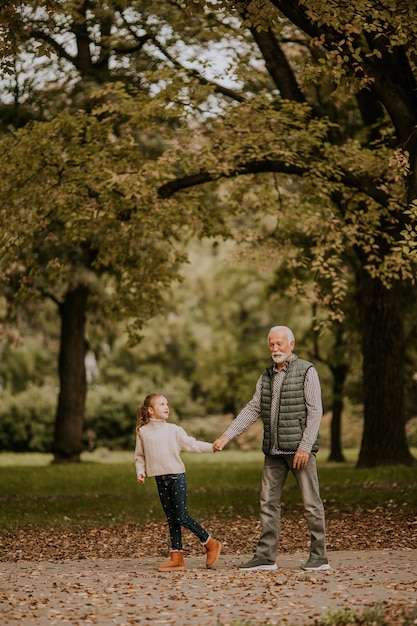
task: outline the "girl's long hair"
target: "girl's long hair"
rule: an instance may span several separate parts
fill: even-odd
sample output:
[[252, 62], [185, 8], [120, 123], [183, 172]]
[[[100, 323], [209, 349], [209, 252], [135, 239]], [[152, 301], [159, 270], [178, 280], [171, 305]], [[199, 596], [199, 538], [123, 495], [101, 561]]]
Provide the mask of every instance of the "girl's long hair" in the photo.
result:
[[141, 427], [146, 424], [149, 423], [151, 416], [149, 412], [149, 407], [153, 407], [153, 404], [156, 398], [162, 396], [162, 394], [156, 392], [151, 394], [147, 395], [142, 404], [138, 405], [136, 412], [137, 417], [136, 431], [138, 435]]

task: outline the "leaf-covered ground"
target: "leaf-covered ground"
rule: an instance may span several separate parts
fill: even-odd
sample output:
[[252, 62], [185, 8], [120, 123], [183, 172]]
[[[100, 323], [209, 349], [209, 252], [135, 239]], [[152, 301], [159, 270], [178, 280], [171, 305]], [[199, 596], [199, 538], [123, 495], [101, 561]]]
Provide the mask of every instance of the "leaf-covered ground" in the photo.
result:
[[259, 534], [259, 521], [255, 518], [199, 520], [210, 532], [224, 542], [223, 556], [215, 570], [206, 570], [204, 551], [189, 530], [184, 532], [187, 571], [167, 574], [157, 572], [155, 565], [165, 559], [169, 550], [165, 523], [129, 524], [84, 529], [72, 526], [65, 529], [24, 528], [0, 537], [0, 623], [10, 626], [29, 626], [34, 623], [55, 626], [78, 626], [82, 624], [101, 624], [130, 626], [143, 624], [205, 626], [236, 626], [241, 623], [256, 626], [334, 626], [348, 623], [352, 626], [412, 626], [417, 618], [417, 517], [415, 512], [389, 512], [381, 508], [371, 512], [327, 515], [328, 541], [331, 571], [304, 573], [299, 567], [308, 552], [309, 535], [303, 517], [285, 517], [282, 522], [282, 536], [278, 561], [279, 569], [274, 572], [241, 572], [235, 565], [252, 552]]
[[[155, 559], [143, 557], [123, 558], [90, 558], [81, 560], [0, 562], [0, 624], [10, 626], [82, 626], [90, 624], [102, 626], [130, 626], [147, 624], [179, 626], [329, 626], [410, 626], [417, 621], [417, 550], [350, 550], [331, 553], [331, 570], [320, 572], [306, 572], [300, 569], [302, 554], [280, 554], [277, 571], [244, 572], [236, 567], [241, 557], [223, 555], [215, 569], [205, 569], [205, 556], [200, 552], [198, 557], [188, 556], [186, 560], [187, 570], [160, 574], [155, 567]], [[101, 540], [110, 541], [110, 536], [100, 536]]]
[[[112, 527], [88, 529], [73, 526], [63, 529], [23, 528], [0, 537], [0, 561], [23, 561], [38, 560], [56, 561], [64, 559], [73, 560], [99, 558], [165, 557], [169, 550], [165, 523], [152, 523], [142, 524], [139, 519], [137, 524], [116, 525]], [[417, 549], [417, 512], [394, 512], [378, 509], [372, 512], [332, 515], [327, 515], [327, 543], [329, 551], [390, 549], [394, 550]], [[213, 518], [209, 520], [198, 520], [211, 534], [224, 543], [223, 553], [230, 555], [250, 554], [253, 550], [260, 532], [259, 522], [256, 518], [227, 520]], [[283, 518], [279, 553], [285, 554], [308, 550], [309, 538], [304, 518], [300, 517]], [[201, 554], [201, 545], [189, 531], [184, 531], [184, 548], [187, 555], [194, 556]]]

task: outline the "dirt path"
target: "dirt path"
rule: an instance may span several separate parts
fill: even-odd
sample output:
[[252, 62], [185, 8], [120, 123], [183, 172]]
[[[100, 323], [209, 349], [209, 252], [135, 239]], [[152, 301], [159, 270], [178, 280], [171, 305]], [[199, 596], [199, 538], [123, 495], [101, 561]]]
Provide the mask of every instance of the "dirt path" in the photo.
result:
[[187, 571], [174, 573], [158, 573], [154, 566], [159, 562], [153, 558], [67, 560], [59, 562], [42, 561], [0, 562], [0, 624], [10, 626], [72, 625], [127, 626], [138, 624], [207, 626], [230, 625], [234, 623], [260, 625], [312, 625], [321, 615], [348, 609], [360, 614], [367, 607], [380, 603], [395, 616], [403, 605], [417, 610], [417, 549], [412, 550], [338, 551], [329, 553], [332, 570], [324, 572], [307, 573], [299, 569], [306, 556], [302, 553], [280, 555], [278, 561], [279, 569], [274, 572], [240, 572], [236, 565], [247, 557], [224, 556], [215, 570], [205, 570], [203, 557], [189, 557], [186, 561]]

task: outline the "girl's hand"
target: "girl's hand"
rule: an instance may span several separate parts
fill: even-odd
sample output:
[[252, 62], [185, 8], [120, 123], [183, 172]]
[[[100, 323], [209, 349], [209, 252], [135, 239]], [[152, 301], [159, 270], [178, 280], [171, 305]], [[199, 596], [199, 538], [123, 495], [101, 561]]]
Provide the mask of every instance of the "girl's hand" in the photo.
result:
[[145, 480], [145, 476], [143, 475], [139, 475], [137, 478], [137, 482], [140, 484], [144, 484]]
[[223, 450], [224, 446], [230, 441], [229, 437], [224, 434], [217, 439], [214, 441], [213, 445], [214, 452]]

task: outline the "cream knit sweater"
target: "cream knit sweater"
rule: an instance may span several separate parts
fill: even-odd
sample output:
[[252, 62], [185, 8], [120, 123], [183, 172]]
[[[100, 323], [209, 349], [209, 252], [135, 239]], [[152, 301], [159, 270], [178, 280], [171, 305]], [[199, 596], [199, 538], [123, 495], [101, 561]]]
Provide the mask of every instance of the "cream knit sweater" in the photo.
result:
[[213, 444], [197, 440], [193, 437], [189, 436], [183, 428], [177, 425], [163, 420], [151, 419], [149, 423], [141, 427], [136, 438], [135, 457], [136, 475], [155, 476], [169, 474], [185, 473], [185, 466], [180, 456], [181, 451], [204, 453], [205, 452], [213, 452]]

